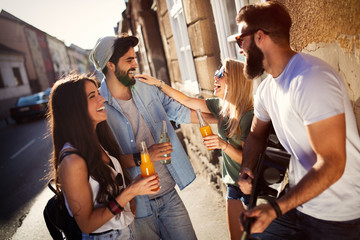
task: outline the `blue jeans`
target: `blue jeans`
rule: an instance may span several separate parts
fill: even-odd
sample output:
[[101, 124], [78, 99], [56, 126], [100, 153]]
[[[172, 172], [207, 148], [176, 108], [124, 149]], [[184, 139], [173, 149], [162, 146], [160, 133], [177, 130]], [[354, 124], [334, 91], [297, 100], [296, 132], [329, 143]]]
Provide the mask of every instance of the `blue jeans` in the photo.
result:
[[330, 240], [358, 240], [360, 236], [360, 218], [354, 220], [342, 222], [328, 221], [317, 219], [293, 209], [281, 217], [274, 220], [262, 234], [252, 234], [251, 237], [258, 238], [262, 240], [281, 240], [285, 239], [294, 240], [319, 240], [323, 239]]
[[133, 223], [126, 228], [121, 230], [114, 230], [106, 231], [105, 233], [101, 234], [88, 234], [82, 233], [82, 240], [134, 240], [133, 233]]
[[241, 191], [239, 187], [232, 185], [228, 184], [230, 185], [227, 185], [227, 199], [241, 200], [245, 205], [246, 206], [248, 206], [250, 199], [250, 195], [246, 195]]
[[153, 214], [149, 217], [135, 219], [135, 238], [139, 240], [155, 240], [159, 239], [166, 240], [172, 239], [177, 240], [190, 240], [197, 239], [190, 219], [187, 211], [180, 197], [174, 188], [169, 192], [158, 198], [151, 200], [150, 201], [151, 206]]

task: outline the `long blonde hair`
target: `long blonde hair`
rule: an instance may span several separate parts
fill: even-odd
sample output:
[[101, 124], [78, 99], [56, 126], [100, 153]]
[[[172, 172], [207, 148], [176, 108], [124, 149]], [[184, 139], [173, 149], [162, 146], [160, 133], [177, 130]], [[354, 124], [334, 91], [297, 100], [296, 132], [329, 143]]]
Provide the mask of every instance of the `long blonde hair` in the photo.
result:
[[227, 116], [229, 119], [226, 127], [227, 137], [231, 137], [234, 135], [239, 139], [241, 135], [240, 121], [242, 116], [248, 111], [253, 109], [253, 81], [246, 79], [243, 73], [244, 64], [238, 60], [230, 59], [225, 59], [224, 64], [225, 68], [225, 72], [227, 79], [227, 87], [224, 95], [222, 108], [220, 112], [221, 120], [225, 119]]

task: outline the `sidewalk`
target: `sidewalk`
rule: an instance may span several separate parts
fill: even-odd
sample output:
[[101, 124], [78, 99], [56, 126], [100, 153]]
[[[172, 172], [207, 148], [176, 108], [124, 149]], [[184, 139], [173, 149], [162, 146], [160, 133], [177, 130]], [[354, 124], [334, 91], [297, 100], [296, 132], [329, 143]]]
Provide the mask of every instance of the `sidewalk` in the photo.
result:
[[[220, 196], [207, 182], [204, 176], [200, 176], [198, 175], [194, 182], [184, 190], [179, 193], [188, 211], [198, 239], [201, 240], [225, 240], [229, 239], [226, 220], [225, 199]], [[46, 187], [42, 193], [38, 195], [35, 202], [26, 218], [25, 218], [21, 227], [16, 232], [12, 238], [14, 240], [44, 240], [51, 239], [43, 219], [43, 210], [47, 200], [54, 194]]]

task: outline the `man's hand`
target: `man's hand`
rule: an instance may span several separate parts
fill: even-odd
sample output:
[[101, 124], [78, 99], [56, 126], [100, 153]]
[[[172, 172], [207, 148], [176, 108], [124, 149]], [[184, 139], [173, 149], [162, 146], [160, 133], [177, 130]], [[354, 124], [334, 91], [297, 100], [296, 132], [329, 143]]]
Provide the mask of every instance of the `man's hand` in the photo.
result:
[[148, 148], [149, 154], [151, 161], [170, 160], [171, 158], [171, 156], [167, 157], [163, 157], [162, 155], [167, 154], [171, 154], [173, 150], [172, 151], [172, 146], [170, 142], [166, 143], [163, 143], [155, 144]]
[[253, 218], [254, 220], [251, 225], [251, 229], [250, 232], [253, 233], [260, 233], [264, 231], [272, 221], [276, 218], [276, 214], [274, 209], [273, 209], [271, 205], [267, 204], [262, 204], [258, 206], [241, 214], [240, 217], [240, 227], [243, 232], [244, 230], [244, 223], [246, 218]]
[[247, 195], [250, 194], [251, 194], [252, 188], [252, 182], [254, 178], [254, 174], [253, 173], [250, 169], [246, 168], [243, 168], [241, 171], [237, 182], [242, 192]]

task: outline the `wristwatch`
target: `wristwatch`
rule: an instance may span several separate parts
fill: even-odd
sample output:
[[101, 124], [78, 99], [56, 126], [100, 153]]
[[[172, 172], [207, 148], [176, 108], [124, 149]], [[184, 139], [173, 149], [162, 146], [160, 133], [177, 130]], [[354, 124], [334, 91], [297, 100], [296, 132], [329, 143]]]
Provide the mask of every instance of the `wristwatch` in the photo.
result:
[[158, 80], [160, 81], [160, 85], [158, 86], [157, 86], [160, 91], [165, 83], [163, 80]]
[[133, 155], [133, 159], [136, 166], [140, 166], [141, 162], [141, 157], [140, 153], [134, 153]]

